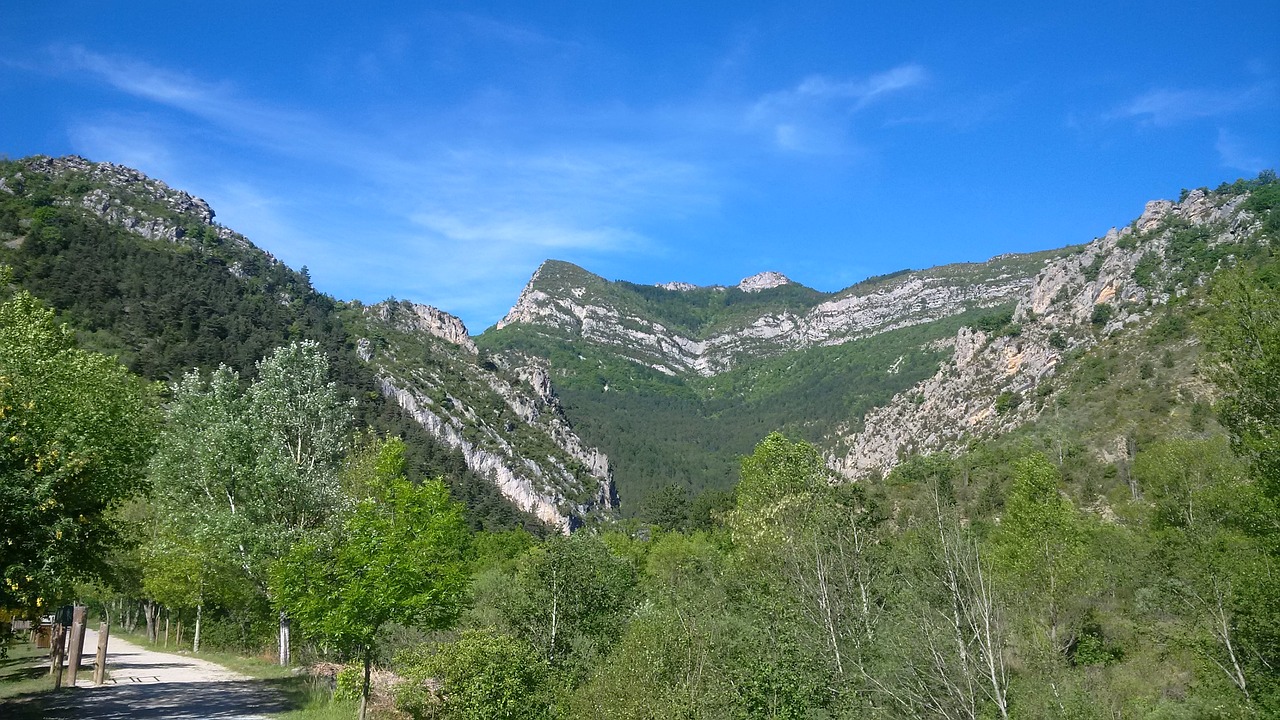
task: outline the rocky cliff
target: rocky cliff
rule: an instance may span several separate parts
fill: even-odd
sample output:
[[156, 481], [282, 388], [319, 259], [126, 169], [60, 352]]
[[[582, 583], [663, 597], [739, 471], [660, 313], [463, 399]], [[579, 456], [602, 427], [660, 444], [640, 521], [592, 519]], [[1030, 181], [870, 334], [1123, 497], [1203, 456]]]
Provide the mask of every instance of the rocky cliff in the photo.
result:
[[674, 298], [735, 292], [754, 295], [752, 304], [723, 303], [698, 327], [676, 327], [655, 313], [624, 284], [612, 283], [568, 263], [549, 261], [539, 268], [496, 329], [520, 325], [605, 347], [669, 375], [692, 373], [709, 378], [747, 361], [823, 345], [840, 344], [905, 327], [936, 321], [971, 309], [996, 306], [1019, 297], [1032, 285], [1035, 275], [1056, 253], [1005, 255], [983, 263], [953, 265], [923, 271], [900, 273], [882, 280], [863, 283], [830, 295], [804, 289], [809, 295], [800, 302], [769, 302], [790, 288], [802, 288], [776, 272], [766, 272], [743, 280], [736, 288], [695, 288], [686, 284], [665, 284], [658, 288]]
[[[125, 229], [147, 239], [184, 244], [197, 250], [204, 249], [210, 240], [243, 251], [252, 251], [278, 264], [277, 260], [265, 251], [255, 247], [246, 237], [215, 222], [215, 213], [205, 200], [173, 188], [134, 169], [106, 162], [92, 162], [78, 156], [51, 157], [35, 156], [19, 161], [23, 168], [8, 178], [0, 179], [0, 192], [22, 193], [29, 175], [41, 175], [56, 183], [54, 203], [64, 206], [79, 206], [108, 223]], [[196, 237], [195, 229], [208, 230]]]
[[[608, 512], [616, 503], [608, 457], [579, 440], [567, 423], [544, 373], [536, 367], [506, 367], [480, 358], [479, 351], [460, 319], [435, 308], [406, 302], [386, 302], [368, 308], [353, 302], [338, 319], [320, 317], [343, 303], [318, 302], [307, 321], [342, 325], [354, 333], [355, 355], [373, 370], [379, 390], [433, 437], [460, 452], [468, 468], [493, 483], [512, 503], [565, 530], [591, 513]], [[241, 235], [216, 223], [214, 211], [205, 201], [127, 167], [74, 157], [33, 157], [7, 163], [0, 177], [0, 196], [22, 201], [24, 206], [50, 204], [86, 215], [95, 222], [126, 230], [150, 253], [167, 256], [169, 246], [179, 251], [175, 262], [184, 263], [194, 258], [211, 273], [227, 273], [228, 283], [210, 283], [234, 302], [246, 278], [254, 278], [253, 287], [284, 308], [295, 308], [298, 293], [311, 292], [308, 282]], [[32, 220], [29, 216], [24, 223], [8, 222], [0, 229], [0, 250], [21, 252]], [[234, 328], [258, 342], [270, 335], [240, 322]], [[103, 286], [114, 287], [120, 278], [105, 278]], [[289, 325], [290, 312], [281, 309], [282, 324]], [[223, 326], [221, 341], [235, 342]], [[164, 278], [155, 276], [147, 280], [162, 285]]]
[[546, 371], [529, 360], [524, 364], [498, 363], [480, 356], [460, 319], [434, 308], [402, 301], [390, 301], [364, 308], [359, 355], [376, 369], [384, 395], [393, 398], [410, 417], [443, 443], [461, 451], [470, 470], [491, 479], [503, 494], [519, 507], [566, 531], [580, 524], [588, 514], [608, 513], [617, 503], [608, 456], [584, 443], [567, 423]]
[[1260, 218], [1242, 208], [1249, 195], [1214, 193], [1195, 189], [1178, 202], [1162, 200], [1148, 202], [1143, 212], [1128, 228], [1114, 229], [1069, 253], [1048, 262], [1017, 296], [1013, 331], [995, 336], [963, 327], [951, 341], [952, 357], [930, 378], [896, 395], [891, 402], [868, 413], [859, 432], [842, 427], [830, 436], [832, 465], [850, 479], [889, 470], [903, 455], [914, 452], [957, 451], [969, 440], [1004, 433], [1032, 419], [1043, 405], [1024, 401], [1040, 388], [1053, 389], [1040, 383], [1053, 376], [1067, 351], [1079, 355], [1129, 326], [1147, 321], [1160, 305], [1204, 282], [1208, 274], [1259, 239]]

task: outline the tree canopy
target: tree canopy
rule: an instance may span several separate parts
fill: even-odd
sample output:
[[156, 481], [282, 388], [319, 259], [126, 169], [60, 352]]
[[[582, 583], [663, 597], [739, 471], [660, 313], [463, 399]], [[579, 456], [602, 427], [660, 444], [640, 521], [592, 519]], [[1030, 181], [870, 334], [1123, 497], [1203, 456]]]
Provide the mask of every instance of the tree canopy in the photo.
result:
[[[23, 290], [0, 302], [0, 454], [0, 526], [5, 540], [0, 545], [0, 569], [5, 579], [0, 591], [0, 606], [42, 608], [62, 599], [74, 581], [99, 577], [110, 549], [120, 541], [120, 524], [116, 512], [123, 502], [147, 490], [144, 468], [155, 436], [157, 421], [154, 389], [129, 374], [114, 358], [78, 349], [72, 331], [55, 321], [53, 312]], [[8, 273], [0, 267], [0, 289], [8, 284]]]

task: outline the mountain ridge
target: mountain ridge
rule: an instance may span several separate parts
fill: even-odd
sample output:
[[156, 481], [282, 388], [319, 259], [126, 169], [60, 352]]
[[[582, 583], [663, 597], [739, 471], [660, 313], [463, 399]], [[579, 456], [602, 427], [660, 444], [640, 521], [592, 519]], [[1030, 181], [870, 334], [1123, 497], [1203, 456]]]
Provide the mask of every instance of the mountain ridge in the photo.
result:
[[[882, 476], [907, 455], [929, 452], [956, 452], [976, 439], [993, 437], [1026, 424], [1056, 401], [1051, 380], [1064, 360], [1086, 356], [1108, 338], [1148, 324], [1161, 308], [1186, 296], [1220, 268], [1259, 251], [1263, 210], [1248, 210], [1252, 189], [1274, 185], [1274, 178], [1188, 192], [1179, 200], [1151, 200], [1127, 227], [1111, 229], [1085, 243], [1031, 253], [1003, 253], [981, 263], [961, 263], [871, 278], [837, 292], [774, 300], [769, 295], [788, 288], [771, 288], [737, 306], [723, 301], [735, 292], [723, 286], [639, 286], [623, 281], [609, 281], [571, 264], [552, 260], [534, 274], [504, 324], [476, 337], [481, 349], [498, 354], [513, 350], [550, 359], [570, 420], [596, 427], [587, 438], [619, 458], [618, 481], [625, 502], [629, 487], [646, 481], [623, 467], [641, 458], [620, 451], [623, 439], [604, 417], [614, 406], [673, 426], [691, 422], [685, 433], [712, 439], [728, 417], [759, 415], [795, 422], [769, 413], [787, 396], [752, 389], [775, 386], [788, 374], [831, 375], [830, 391], [845, 398], [832, 410], [803, 409], [810, 421], [789, 427], [824, 450], [831, 467], [850, 480]], [[655, 392], [684, 404], [676, 416], [652, 403], [625, 399]], [[879, 381], [859, 359], [882, 336]], [[665, 476], [694, 489], [706, 481], [692, 468]], [[849, 392], [836, 379], [844, 371], [854, 385], [880, 384], [870, 395]], [[892, 380], [911, 356], [912, 376]], [[942, 321], [967, 317], [954, 329], [942, 333]], [[655, 452], [678, 454], [676, 437]], [[657, 374], [646, 380], [635, 374], [637, 365]], [[740, 437], [737, 452], [744, 455], [751, 447]], [[800, 356], [830, 349], [799, 365]], [[736, 395], [748, 399], [726, 405], [722, 399]], [[925, 328], [924, 334], [900, 335], [909, 328]], [[656, 465], [641, 475], [663, 475]], [[624, 435], [644, 431], [630, 424]]]
[[[820, 292], [767, 270], [734, 286], [645, 285], [605, 279], [571, 263], [549, 260], [540, 265], [503, 321], [476, 336], [446, 311], [407, 302], [343, 303], [319, 296], [304, 277], [215, 220], [208, 203], [131, 169], [78, 157], [7, 161], [0, 176], [0, 260], [19, 257], [22, 282], [35, 282], [84, 333], [150, 370], [211, 363], [235, 343], [242, 367], [275, 338], [298, 332], [327, 332], [331, 351], [362, 365], [373, 391], [459, 456], [517, 506], [563, 528], [636, 511], [651, 491], [667, 483], [695, 492], [732, 486], [737, 460], [768, 432], [779, 429], [819, 445], [832, 468], [851, 480], [877, 477], [911, 454], [955, 450], [1025, 425], [1061, 401], [1060, 369], [1086, 366], [1104, 345], [1164, 322], [1218, 270], [1268, 249], [1275, 238], [1275, 175], [1149, 202], [1131, 224], [1078, 245], [872, 277], [836, 292]], [[203, 268], [202, 283], [218, 279], [217, 292], [254, 294], [233, 300], [268, 321], [273, 329], [223, 324], [211, 308], [164, 307], [182, 322], [148, 320], [157, 302], [133, 300], [139, 280], [118, 263], [92, 267], [58, 258], [68, 218], [125, 232], [169, 269]], [[1168, 392], [1198, 393], [1184, 373], [1170, 379]]]

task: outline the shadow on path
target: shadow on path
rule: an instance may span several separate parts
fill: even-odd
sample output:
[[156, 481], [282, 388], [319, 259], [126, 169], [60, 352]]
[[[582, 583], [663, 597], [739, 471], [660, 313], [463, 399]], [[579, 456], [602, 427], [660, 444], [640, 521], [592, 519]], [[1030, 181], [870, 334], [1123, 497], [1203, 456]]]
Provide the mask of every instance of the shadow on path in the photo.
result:
[[284, 679], [173, 683], [135, 683], [103, 686], [98, 688], [70, 688], [54, 694], [44, 693], [14, 697], [1, 708], [5, 717], [28, 718], [47, 718], [51, 720], [158, 720], [162, 718], [181, 720], [247, 720], [268, 713], [284, 712], [302, 707], [303, 699], [296, 680]]

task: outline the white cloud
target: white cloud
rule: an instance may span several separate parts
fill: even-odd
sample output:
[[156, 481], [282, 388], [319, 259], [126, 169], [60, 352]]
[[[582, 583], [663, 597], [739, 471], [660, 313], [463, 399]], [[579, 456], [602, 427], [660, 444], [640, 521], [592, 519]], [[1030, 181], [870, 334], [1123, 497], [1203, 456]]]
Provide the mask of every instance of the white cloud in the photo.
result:
[[[193, 192], [206, 194], [222, 220], [295, 266], [307, 263], [318, 286], [345, 296], [374, 301], [386, 293], [434, 304], [476, 323], [499, 317], [534, 268], [550, 256], [589, 264], [594, 259], [659, 256], [669, 251], [644, 228], [715, 209], [744, 155], [758, 148], [758, 131], [767, 131], [770, 144], [792, 151], [846, 154], [849, 117], [927, 80], [921, 67], [909, 64], [863, 78], [808, 77], [790, 90], [766, 95], [745, 106], [751, 127], [743, 127], [743, 102], [669, 104], [644, 110], [613, 106], [559, 109], [525, 118], [510, 104], [489, 105], [483, 97], [437, 110], [387, 116], [376, 131], [365, 132], [327, 117], [323, 111], [274, 105], [247, 96], [230, 83], [213, 81], [136, 60], [73, 47], [54, 50], [55, 70], [100, 84], [174, 113], [140, 112], [141, 118], [89, 117], [77, 124], [77, 144], [94, 149], [95, 158], [135, 164]], [[487, 26], [472, 29], [510, 44], [555, 43], [514, 28]], [[289, 182], [289, 197], [281, 197], [282, 182]]]
[[1271, 166], [1270, 161], [1265, 158], [1260, 151], [1245, 140], [1225, 129], [1220, 128], [1215, 146], [1223, 166], [1249, 173], [1256, 173]]
[[[637, 228], [651, 217], [674, 217], [713, 205], [717, 183], [707, 168], [648, 145], [592, 142], [562, 132], [536, 146], [522, 145], [515, 136], [485, 133], [482, 142], [469, 139], [481, 117], [411, 116], [391, 133], [367, 134], [334, 125], [319, 114], [276, 107], [247, 98], [226, 83], [210, 82], [133, 60], [70, 47], [56, 52], [60, 67], [145, 101], [180, 111], [179, 119], [101, 117], [83, 119], [73, 131], [74, 141], [98, 159], [133, 164], [172, 183], [199, 179], [183, 188], [207, 195], [221, 219], [295, 266], [306, 263], [320, 287], [342, 287], [346, 292], [393, 294], [439, 305], [450, 312], [499, 315], [535, 267], [549, 257], [575, 258], [662, 253], [662, 248]], [[293, 185], [287, 202], [272, 190], [274, 178], [289, 175], [306, 179]], [[509, 41], [535, 41], [518, 34]], [[227, 154], [230, 145], [248, 151]]]
[[1157, 89], [1146, 92], [1125, 103], [1107, 115], [1108, 119], [1129, 119], [1159, 127], [1166, 127], [1198, 119], [1224, 117], [1252, 108], [1265, 100], [1268, 94], [1264, 86], [1251, 86], [1243, 88], [1225, 90], [1205, 89]]
[[920, 65], [908, 64], [864, 78], [834, 79], [821, 74], [806, 78], [793, 88], [764, 95], [751, 106], [746, 119], [751, 126], [767, 129], [779, 148], [796, 152], [830, 153], [846, 150], [846, 139], [851, 116], [893, 95], [925, 83], [928, 75]]
[[72, 145], [76, 152], [94, 161], [108, 161], [137, 169], [171, 183], [180, 182], [177, 176], [179, 164], [171, 145], [160, 132], [149, 126], [144, 119], [120, 117], [99, 120], [95, 122], [80, 121], [70, 127], [68, 131]]

